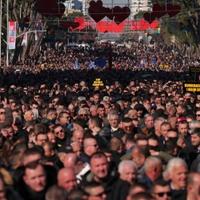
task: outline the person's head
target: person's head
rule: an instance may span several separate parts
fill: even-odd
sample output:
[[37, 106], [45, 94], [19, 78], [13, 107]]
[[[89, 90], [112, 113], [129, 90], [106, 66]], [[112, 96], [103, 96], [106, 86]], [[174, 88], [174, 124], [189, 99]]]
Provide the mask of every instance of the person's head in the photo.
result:
[[78, 118], [82, 120], [88, 120], [89, 114], [89, 110], [85, 108], [80, 108], [78, 111]]
[[170, 116], [174, 116], [176, 113], [176, 108], [174, 104], [175, 103], [169, 102], [166, 104], [166, 111], [169, 117]]
[[191, 173], [188, 175], [187, 182], [187, 188], [188, 200], [196, 200], [200, 199], [200, 173]]
[[65, 200], [67, 199], [67, 195], [66, 191], [62, 188], [56, 185], [55, 185], [51, 187], [47, 190], [45, 197], [45, 200], [56, 200], [54, 199], [61, 200]]
[[65, 133], [63, 127], [60, 125], [55, 125], [55, 127], [53, 129], [55, 135], [57, 139], [61, 139], [61, 140], [65, 139]]
[[189, 122], [189, 130], [190, 134], [195, 128], [200, 128], [200, 120], [191, 120], [193, 121]]
[[169, 180], [171, 180], [171, 185], [173, 188], [178, 190], [183, 189], [186, 187], [186, 181], [188, 169], [187, 170], [187, 165], [183, 159], [179, 158], [172, 158], [168, 163], [166, 167], [166, 175]]
[[139, 183], [135, 183], [132, 185], [131, 186], [129, 190], [128, 197], [127, 195], [127, 200], [132, 200], [133, 196], [139, 193], [143, 192], [147, 192], [147, 188], [146, 185]]
[[99, 93], [95, 93], [93, 96], [93, 100], [95, 104], [98, 104], [100, 100], [100, 94]]
[[118, 112], [110, 111], [108, 114], [107, 119], [108, 117], [108, 121], [111, 127], [116, 128], [118, 127], [120, 121], [119, 116], [117, 113]]
[[50, 157], [54, 155], [55, 154], [54, 145], [53, 144], [49, 142], [45, 142], [45, 144], [44, 142], [42, 146], [44, 150], [44, 156], [46, 157]]
[[131, 118], [132, 120], [137, 119], [137, 110], [133, 109], [130, 109], [127, 113], [127, 117]]
[[28, 149], [24, 152], [23, 159], [23, 165], [25, 166], [33, 162], [36, 162], [42, 159], [43, 155], [43, 153], [42, 149], [35, 147], [33, 147]]
[[69, 192], [70, 191], [76, 188], [77, 184], [77, 182], [75, 172], [73, 168], [69, 168], [70, 167], [66, 168], [63, 168], [58, 171], [57, 180], [58, 186], [64, 189]]
[[151, 156], [147, 158], [144, 163], [144, 171], [145, 173], [151, 181], [155, 181], [157, 179], [161, 176], [162, 168], [162, 164], [161, 160], [157, 157], [153, 156]]
[[88, 122], [88, 126], [90, 130], [92, 130], [96, 128], [101, 128], [102, 126], [102, 120], [98, 117], [90, 117], [89, 121]]
[[134, 136], [134, 137], [136, 141], [136, 144], [141, 148], [145, 148], [148, 144], [147, 136], [143, 134], [139, 134], [141, 133], [137, 134]]
[[183, 115], [186, 111], [186, 106], [184, 104], [180, 103], [179, 104], [177, 107], [177, 113], [179, 116]]
[[47, 131], [47, 127], [43, 124], [37, 124], [34, 126], [35, 140], [35, 144], [39, 146], [41, 146], [46, 142], [48, 141]]
[[106, 193], [104, 188], [101, 184], [94, 182], [92, 182], [84, 186], [84, 188], [83, 188], [88, 197], [88, 199], [93, 200], [105, 200], [106, 198]]
[[182, 135], [183, 136], [187, 135], [189, 129], [188, 122], [186, 121], [182, 121], [178, 123], [178, 128], [177, 126], [178, 132], [178, 133]]
[[167, 134], [169, 130], [170, 128], [171, 130], [171, 126], [170, 123], [166, 122], [164, 122], [161, 124], [160, 131], [162, 136], [166, 138], [167, 138]]
[[131, 153], [131, 157], [132, 159], [136, 164], [138, 168], [142, 166], [144, 164], [146, 157], [144, 149], [141, 148], [137, 146], [134, 146]]
[[144, 117], [144, 122], [145, 126], [149, 129], [154, 127], [154, 120], [152, 115], [148, 114], [147, 113]]
[[14, 131], [12, 126], [8, 124], [9, 125], [7, 125], [0, 130], [1, 133], [4, 138], [8, 139], [12, 139], [15, 132]]
[[0, 175], [0, 200], [7, 200], [5, 188], [5, 185], [3, 177]]
[[74, 120], [72, 124], [73, 130], [73, 131], [80, 130], [84, 130], [83, 125], [79, 123], [81, 122], [78, 120]]
[[169, 131], [168, 129], [167, 135], [167, 139], [170, 140], [175, 140], [176, 139], [177, 141], [178, 135], [178, 134], [176, 130], [172, 129], [170, 129]]
[[134, 161], [128, 160], [123, 160], [123, 162], [122, 160], [118, 166], [118, 171], [120, 176], [120, 180], [121, 179], [130, 183], [131, 184], [135, 181], [136, 177], [137, 169], [136, 163], [135, 165]]
[[110, 141], [110, 149], [113, 151], [120, 153], [122, 153], [124, 149], [124, 145], [122, 140], [121, 139], [116, 137], [112, 137], [112, 139]]
[[69, 112], [63, 111], [64, 112], [60, 112], [58, 116], [58, 120], [61, 125], [66, 125], [70, 123], [70, 119], [71, 119]]
[[54, 132], [50, 131], [47, 133], [48, 138], [49, 139], [47, 140], [53, 144], [57, 143], [56, 142], [56, 138]]
[[36, 134], [35, 137], [35, 144], [39, 146], [43, 146], [44, 144], [44, 143], [48, 142], [48, 138], [47, 133], [41, 133], [43, 132]]
[[200, 109], [199, 107], [196, 111], [196, 120], [200, 121]]
[[99, 104], [101, 105], [98, 105], [97, 112], [99, 117], [101, 118], [105, 117], [106, 113], [106, 110], [104, 105], [103, 104]]
[[57, 112], [55, 108], [49, 108], [47, 111], [47, 119], [51, 121], [54, 121], [55, 120], [57, 116]]
[[83, 143], [83, 149], [85, 154], [89, 156], [90, 156], [95, 153], [96, 153], [98, 149], [98, 145], [95, 137], [91, 136], [84, 138]]
[[46, 179], [46, 173], [44, 168], [43, 165], [42, 165], [37, 162], [33, 162], [25, 166], [25, 168], [23, 178], [24, 183], [32, 190], [35, 192], [42, 192], [45, 188], [47, 184]]
[[74, 189], [68, 193], [67, 194], [67, 198], [64, 200], [68, 199], [66, 200], [87, 200], [88, 198], [88, 196], [85, 191], [82, 190], [84, 189], [79, 188], [75, 188], [77, 189]]
[[153, 137], [153, 136], [149, 138], [148, 139], [148, 146], [150, 155], [152, 155], [156, 152], [159, 152], [160, 151], [159, 146], [159, 142], [157, 138], [158, 137]]
[[131, 150], [132, 148], [135, 144], [135, 140], [133, 136], [131, 135], [127, 135], [125, 143], [125, 150]]
[[89, 109], [90, 110], [90, 114], [92, 117], [96, 117], [98, 113], [97, 112], [97, 105], [91, 105]]
[[125, 117], [127, 118], [122, 119], [122, 127], [123, 131], [127, 134], [132, 134], [133, 132], [134, 126], [131, 118]]
[[163, 117], [159, 117], [157, 118], [156, 118], [154, 122], [155, 134], [159, 136], [160, 136], [161, 132], [161, 124], [166, 121], [165, 120]]
[[84, 130], [82, 129], [78, 130], [75, 130], [73, 131], [71, 140], [74, 142], [79, 142], [81, 145], [83, 142], [84, 134]]
[[34, 114], [32, 110], [27, 110], [24, 114], [24, 119], [26, 122], [33, 121], [34, 117]]
[[4, 123], [6, 119], [6, 112], [4, 108], [2, 106], [0, 109], [0, 123]]
[[140, 192], [142, 193], [138, 193], [132, 196], [130, 200], [153, 200], [155, 199], [151, 196], [152, 195], [146, 192]]
[[98, 153], [94, 153], [91, 157], [90, 162], [91, 172], [93, 173], [95, 181], [97, 181], [97, 182], [101, 180], [102, 179], [106, 178], [108, 174], [108, 167], [109, 167], [107, 158], [105, 154], [101, 152], [96, 152]]
[[197, 128], [193, 130], [191, 134], [191, 140], [192, 146], [197, 147], [199, 147], [200, 143], [200, 128]]
[[152, 190], [153, 198], [154, 196], [155, 200], [171, 200], [171, 194], [170, 189], [171, 191], [169, 184], [170, 183], [162, 179], [161, 179], [159, 180], [158, 180], [153, 183]]
[[68, 167], [74, 168], [77, 162], [77, 157], [76, 153], [72, 152], [66, 152], [66, 153], [63, 160], [63, 164], [65, 168], [70, 168]]

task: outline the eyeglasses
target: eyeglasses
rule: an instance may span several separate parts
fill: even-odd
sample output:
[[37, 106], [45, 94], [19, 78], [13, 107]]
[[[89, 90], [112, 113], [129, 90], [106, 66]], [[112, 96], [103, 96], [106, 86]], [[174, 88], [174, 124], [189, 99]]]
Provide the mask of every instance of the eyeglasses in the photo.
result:
[[200, 117], [200, 114], [196, 114], [197, 117]]
[[152, 150], [158, 151], [159, 150], [159, 146], [153, 146], [149, 145], [149, 149]]
[[63, 133], [64, 131], [62, 129], [59, 131], [55, 132], [55, 134]]
[[86, 114], [81, 114], [78, 116], [84, 117], [85, 116], [89, 116]]
[[163, 197], [164, 195], [171, 196], [171, 192], [161, 192], [157, 193], [154, 193], [160, 197]]

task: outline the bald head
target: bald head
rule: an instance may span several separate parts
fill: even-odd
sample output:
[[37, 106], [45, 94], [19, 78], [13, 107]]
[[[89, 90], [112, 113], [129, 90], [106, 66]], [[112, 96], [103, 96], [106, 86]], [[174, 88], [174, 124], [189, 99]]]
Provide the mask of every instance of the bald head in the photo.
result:
[[70, 167], [66, 168], [63, 168], [59, 170], [57, 177], [58, 186], [59, 186], [67, 191], [69, 191], [73, 190], [76, 186], [77, 185], [76, 181], [76, 177], [75, 172], [73, 168], [69, 168]]
[[73, 152], [69, 153], [68, 152], [64, 158], [63, 163], [65, 168], [74, 168], [76, 164], [77, 159], [77, 155]]
[[195, 173], [191, 173], [188, 175], [187, 182], [187, 186], [188, 198], [189, 200], [191, 199], [195, 200], [196, 199], [200, 199], [200, 193], [199, 195], [200, 187], [200, 174], [196, 172]]
[[79, 130], [74, 130], [72, 134], [72, 141], [75, 141], [73, 142], [77, 141], [81, 143], [82, 144], [84, 136], [84, 130], [82, 129], [77, 129]]

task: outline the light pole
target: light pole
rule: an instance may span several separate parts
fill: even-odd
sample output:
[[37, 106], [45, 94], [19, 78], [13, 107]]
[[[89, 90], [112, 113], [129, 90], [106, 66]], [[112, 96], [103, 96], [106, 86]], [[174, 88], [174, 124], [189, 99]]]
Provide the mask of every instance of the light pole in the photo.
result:
[[2, 38], [2, 0], [0, 0], [0, 67], [1, 65], [1, 52]]

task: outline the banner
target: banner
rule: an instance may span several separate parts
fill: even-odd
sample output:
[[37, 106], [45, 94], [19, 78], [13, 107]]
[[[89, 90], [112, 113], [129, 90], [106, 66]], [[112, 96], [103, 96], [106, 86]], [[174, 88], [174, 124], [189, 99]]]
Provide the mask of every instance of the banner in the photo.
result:
[[16, 41], [16, 22], [14, 21], [9, 21], [9, 25], [8, 29], [9, 27], [8, 34], [8, 49], [15, 49]]
[[184, 92], [189, 92], [200, 93], [200, 84], [198, 83], [184, 83]]

